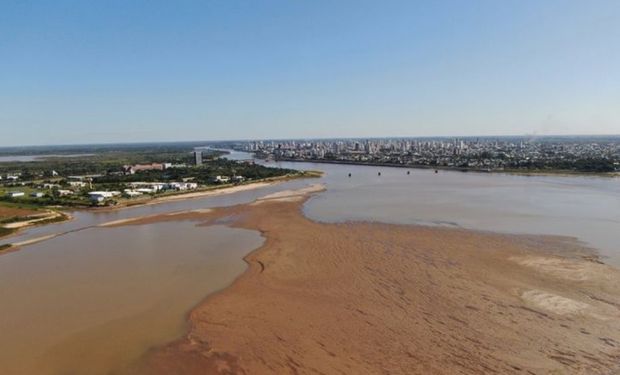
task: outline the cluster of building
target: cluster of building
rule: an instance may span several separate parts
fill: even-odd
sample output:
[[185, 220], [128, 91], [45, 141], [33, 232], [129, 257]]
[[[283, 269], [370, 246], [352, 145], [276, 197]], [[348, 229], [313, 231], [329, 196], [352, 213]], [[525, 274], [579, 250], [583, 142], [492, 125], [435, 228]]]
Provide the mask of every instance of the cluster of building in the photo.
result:
[[[53, 178], [37, 182], [22, 180], [19, 173], [8, 175], [0, 176], [0, 183], [10, 189], [5, 195], [11, 198], [19, 198], [29, 196], [36, 198], [41, 198], [47, 196], [68, 196], [72, 195], [85, 198], [94, 203], [102, 203], [117, 197], [131, 198], [146, 194], [154, 194], [171, 191], [185, 191], [197, 189], [200, 185], [193, 181], [194, 177], [183, 178], [180, 182], [124, 182], [119, 178], [117, 190], [103, 190], [97, 179], [103, 177], [129, 175], [150, 171], [163, 171], [173, 168], [187, 168], [187, 164], [159, 163], [151, 163], [149, 164], [141, 164], [125, 165], [118, 170], [110, 171], [105, 174], [96, 174], [59, 177], [57, 173], [52, 174]], [[245, 181], [245, 177], [236, 175], [231, 176], [218, 175], [211, 178], [211, 182], [219, 184], [238, 183]], [[193, 162], [199, 167], [204, 161], [201, 149], [195, 149], [193, 153]], [[25, 193], [37, 189], [31, 194]]]
[[[177, 164], [169, 163], [152, 163], [148, 164], [144, 164], [124, 165], [122, 168], [122, 173], [132, 175], [138, 172], [147, 171], [163, 171], [167, 169], [176, 168], [186, 168], [189, 166], [184, 163]], [[203, 164], [203, 158], [202, 151], [197, 149], [192, 152], [193, 157], [194, 165], [199, 166]]]
[[14, 182], [20, 179], [20, 174], [18, 173], [16, 174], [12, 174], [0, 175], [0, 181]]
[[185, 168], [189, 166], [183, 163], [179, 164], [167, 163], [152, 163], [150, 164], [146, 164], [124, 165], [122, 168], [122, 174], [132, 175], [138, 172], [149, 171], [163, 171], [168, 169], [177, 168]]
[[[25, 182], [20, 182], [16, 178], [10, 186], [22, 186], [37, 190], [27, 195], [32, 198], [41, 198], [47, 196], [51, 196], [55, 194], [60, 197], [75, 195], [86, 190], [89, 199], [93, 202], [102, 202], [115, 197], [122, 196], [130, 198], [145, 194], [153, 194], [166, 191], [184, 191], [198, 189], [198, 183], [189, 181], [175, 182], [132, 182], [125, 184], [129, 187], [122, 192], [118, 191], [93, 191], [93, 179], [101, 175], [89, 175], [87, 176], [69, 176], [61, 182], [46, 182], [34, 184]], [[22, 198], [27, 196], [26, 192], [19, 190], [7, 191], [6, 196], [10, 198]]]
[[123, 192], [117, 191], [92, 191], [88, 193], [90, 200], [96, 203], [100, 203], [119, 196], [122, 196], [130, 198], [139, 196], [145, 194], [154, 194], [169, 191], [183, 191], [194, 190], [198, 188], [198, 184], [193, 182], [168, 182], [164, 183], [156, 182], [131, 182], [127, 184], [128, 188], [123, 190]]
[[301, 140], [247, 142], [241, 147], [246, 151], [253, 152], [262, 157], [283, 160], [333, 161], [447, 167], [473, 169], [495, 170], [524, 168], [530, 166], [546, 166], [563, 165], [580, 160], [598, 159], [609, 161], [616, 170], [620, 170], [620, 137], [601, 137], [594, 139], [576, 137], [532, 139], [524, 137], [500, 137], [498, 138], [463, 138], [379, 139], [317, 140], [307, 141]]

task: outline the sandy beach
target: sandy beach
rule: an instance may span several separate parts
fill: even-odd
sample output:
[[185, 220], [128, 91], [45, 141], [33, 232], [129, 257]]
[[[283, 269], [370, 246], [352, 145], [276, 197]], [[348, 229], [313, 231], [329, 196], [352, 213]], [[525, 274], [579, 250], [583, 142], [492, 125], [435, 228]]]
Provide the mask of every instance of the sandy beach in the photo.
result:
[[135, 223], [199, 218], [205, 227], [226, 217], [230, 226], [258, 230], [266, 239], [264, 245], [246, 257], [249, 268], [233, 285], [208, 298], [189, 314], [189, 332], [184, 338], [149, 352], [142, 372], [150, 374], [307, 374], [311, 373], [334, 374], [455, 374], [499, 373], [506, 374], [608, 374], [620, 371], [620, 271], [597, 261], [596, 255], [572, 239], [562, 237], [505, 235], [448, 228], [362, 223], [331, 224], [309, 221], [300, 211], [306, 195], [291, 192], [266, 199], [260, 203], [166, 216], [149, 217]]
[[[5, 235], [0, 234], [0, 239], [14, 235], [25, 229], [36, 226], [40, 226], [52, 223], [62, 222], [72, 220], [73, 216], [65, 212], [60, 212], [53, 210], [46, 210], [42, 212], [31, 210], [17, 210], [24, 212], [31, 212], [31, 214], [23, 216], [26, 219], [5, 224], [0, 227], [9, 230]], [[21, 246], [36, 242], [38, 241], [27, 241], [24, 243], [19, 244]], [[7, 251], [8, 247], [6, 249], [0, 250], [0, 254]], [[15, 248], [18, 244], [11, 244], [10, 246]], [[3, 208], [3, 211], [8, 211]]]
[[205, 190], [195, 191], [189, 191], [161, 196], [156, 196], [150, 199], [145, 199], [141, 198], [134, 200], [126, 200], [116, 206], [106, 207], [99, 207], [94, 209], [103, 211], [110, 210], [116, 210], [140, 206], [151, 205], [174, 201], [223, 195], [246, 191], [265, 187], [299, 178], [312, 178], [320, 176], [320, 172], [312, 171], [305, 171], [306, 175], [300, 176], [284, 176], [268, 178], [252, 182], [245, 183], [240, 185], [220, 186]]

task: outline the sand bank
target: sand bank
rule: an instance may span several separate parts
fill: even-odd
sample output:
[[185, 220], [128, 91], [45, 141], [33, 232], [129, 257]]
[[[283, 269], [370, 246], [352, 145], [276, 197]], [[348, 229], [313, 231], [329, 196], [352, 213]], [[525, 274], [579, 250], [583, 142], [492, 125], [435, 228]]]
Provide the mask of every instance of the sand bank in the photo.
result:
[[275, 182], [260, 182], [215, 189], [204, 191], [195, 192], [191, 192], [180, 194], [155, 198], [150, 203], [157, 203], [193, 198], [198, 198], [210, 196], [215, 196], [225, 194], [229, 194], [244, 191], [255, 189], [263, 187], [269, 186], [275, 183]]
[[[54, 210], [36, 211], [32, 210], [35, 214], [24, 216], [22, 220], [17, 221], [0, 225], [1, 228], [8, 230], [8, 232], [4, 234], [0, 234], [0, 238], [3, 238], [13, 236], [20, 232], [20, 231], [30, 227], [62, 222], [74, 219], [70, 214], [58, 212]], [[10, 249], [15, 249], [17, 244]], [[0, 251], [1, 254], [8, 251]], [[6, 244], [3, 250], [6, 250]], [[19, 212], [18, 210], [13, 212]]]
[[18, 242], [11, 244], [14, 248], [17, 248], [45, 241], [56, 237], [62, 234], [49, 234], [51, 235], [46, 235], [19, 242]]
[[294, 190], [287, 190], [266, 195], [257, 199], [255, 202], [250, 203], [250, 205], [258, 205], [269, 201], [276, 202], [292, 202], [304, 200], [310, 194], [326, 190], [324, 184], [314, 184], [309, 186], [302, 188]]
[[193, 214], [202, 214], [211, 212], [214, 209], [207, 208], [203, 208], [205, 209], [200, 209], [181, 211], [167, 213], [161, 214], [148, 215], [110, 221], [97, 225], [97, 227], [115, 227], [142, 222], [144, 222], [150, 219], [153, 219], [157, 220], [158, 218], [167, 217], [185, 216]]
[[51, 210], [46, 210], [45, 212], [29, 216], [26, 220], [9, 223], [4, 225], [5, 228], [14, 229], [19, 229], [40, 224], [44, 222], [54, 221], [55, 222], [68, 220], [72, 217], [70, 215]]
[[311, 222], [300, 213], [302, 201], [276, 198], [258, 204], [216, 209], [208, 213], [187, 213], [183, 215], [151, 217], [135, 223], [190, 218], [203, 220], [206, 226], [225, 218], [233, 218], [229, 225], [261, 231], [266, 238], [265, 245], [245, 258], [251, 267], [232, 286], [208, 298], [190, 313], [190, 330], [184, 338], [149, 353], [144, 366], [144, 374], [301, 374], [312, 373], [335, 374], [472, 374], [477, 373], [526, 374], [568, 373], [607, 374], [620, 370], [620, 271], [609, 266], [583, 259], [594, 255], [576, 244], [566, 247], [566, 238], [503, 235], [447, 228], [361, 223], [333, 224]]
[[225, 186], [212, 188], [205, 190], [176, 193], [171, 195], [157, 196], [150, 199], [139, 198], [134, 200], [124, 200], [116, 206], [104, 207], [98, 207], [97, 210], [116, 210], [141, 206], [157, 204], [173, 201], [223, 195], [261, 188], [276, 184], [290, 181], [294, 179], [320, 177], [321, 173], [313, 171], [306, 171], [304, 175], [294, 176], [289, 175], [269, 178], [252, 182], [248, 182], [241, 185]]

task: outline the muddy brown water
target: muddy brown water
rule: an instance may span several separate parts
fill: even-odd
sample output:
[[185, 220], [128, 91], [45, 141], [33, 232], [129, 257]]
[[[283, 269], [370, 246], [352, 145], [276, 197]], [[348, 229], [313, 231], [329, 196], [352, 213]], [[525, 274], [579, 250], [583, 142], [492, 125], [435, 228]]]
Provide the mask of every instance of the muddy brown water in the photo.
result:
[[186, 329], [186, 313], [209, 294], [230, 284], [246, 267], [243, 256], [261, 245], [263, 240], [258, 232], [220, 226], [196, 227], [195, 223], [185, 221], [113, 228], [93, 228], [52, 239], [0, 257], [0, 374], [128, 374], [150, 347], [167, 342], [183, 334]]

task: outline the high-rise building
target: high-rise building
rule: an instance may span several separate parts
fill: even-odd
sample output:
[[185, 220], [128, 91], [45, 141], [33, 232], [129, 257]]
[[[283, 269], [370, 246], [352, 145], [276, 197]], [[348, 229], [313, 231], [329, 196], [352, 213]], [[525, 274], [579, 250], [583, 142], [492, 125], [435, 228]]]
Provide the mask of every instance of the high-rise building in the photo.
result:
[[195, 165], [197, 166], [202, 165], [202, 151], [200, 150], [196, 150], [194, 151]]

